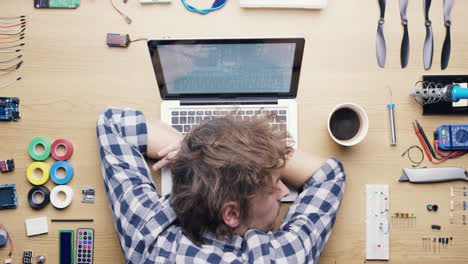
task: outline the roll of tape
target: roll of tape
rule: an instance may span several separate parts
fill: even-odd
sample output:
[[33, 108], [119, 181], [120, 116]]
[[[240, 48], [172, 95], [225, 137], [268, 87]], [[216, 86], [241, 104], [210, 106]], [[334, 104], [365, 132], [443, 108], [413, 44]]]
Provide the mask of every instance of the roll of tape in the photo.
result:
[[[53, 206], [59, 209], [62, 209], [67, 207], [72, 202], [73, 196], [73, 192], [72, 188], [66, 185], [58, 185], [52, 189], [50, 196], [50, 200]], [[61, 200], [58, 196], [61, 191], [65, 194], [65, 199]]]
[[[29, 147], [29, 153], [30, 155], [33, 159], [38, 161], [42, 161], [48, 158], [50, 154], [51, 147], [51, 143], [49, 139], [41, 137], [36, 137], [30, 142]], [[37, 148], [38, 145], [42, 145], [44, 148], [44, 152], [41, 154], [38, 153]]]
[[[61, 161], [69, 159], [73, 152], [73, 146], [71, 142], [67, 140], [63, 139], [56, 139], [52, 144], [51, 149], [51, 153], [54, 159]], [[63, 155], [59, 155], [58, 150], [59, 146], [60, 148], [61, 146], [65, 148], [65, 154]]]
[[[47, 163], [41, 162], [33, 162], [27, 169], [27, 178], [31, 184], [36, 185], [42, 185], [46, 183], [49, 179], [49, 175], [50, 167]], [[40, 169], [42, 172], [42, 176], [39, 180], [37, 177], [33, 176], [33, 171], [36, 169]]]
[[[66, 161], [57, 161], [51, 166], [50, 173], [50, 177], [52, 181], [59, 185], [68, 183], [72, 178], [74, 174], [74, 170], [72, 164]], [[61, 178], [60, 179], [57, 175], [58, 169], [59, 169], [62, 168], [66, 171], [65, 177]]]
[[[33, 209], [41, 209], [45, 207], [50, 201], [50, 192], [48, 188], [44, 186], [35, 186], [29, 191], [28, 196], [28, 201], [30, 205]], [[35, 196], [38, 194], [42, 195], [43, 199], [41, 200], [37, 200]]]

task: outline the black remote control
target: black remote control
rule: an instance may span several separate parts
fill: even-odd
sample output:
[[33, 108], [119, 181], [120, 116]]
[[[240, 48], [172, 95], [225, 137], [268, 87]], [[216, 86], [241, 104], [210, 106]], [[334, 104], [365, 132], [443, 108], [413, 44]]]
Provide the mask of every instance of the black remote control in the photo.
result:
[[94, 250], [94, 229], [90, 228], [78, 228], [76, 233], [77, 241], [76, 246], [77, 244], [76, 259], [76, 264], [92, 264], [93, 262]]

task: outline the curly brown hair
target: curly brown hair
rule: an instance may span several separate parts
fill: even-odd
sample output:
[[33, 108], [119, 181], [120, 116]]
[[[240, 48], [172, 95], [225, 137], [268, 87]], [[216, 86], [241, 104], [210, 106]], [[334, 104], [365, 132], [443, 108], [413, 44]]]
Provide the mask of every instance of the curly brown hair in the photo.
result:
[[241, 220], [247, 219], [250, 206], [249, 201], [257, 191], [267, 188], [274, 188], [272, 180], [272, 170], [282, 168], [286, 162], [288, 155], [292, 152], [291, 139], [288, 133], [284, 131], [272, 131], [267, 120], [276, 116], [262, 116], [248, 120], [240, 120], [234, 116], [228, 116], [202, 122], [199, 126], [194, 127], [184, 138], [179, 152], [172, 166], [172, 178], [173, 182], [172, 197], [172, 204], [183, 230], [195, 243], [203, 244], [202, 235], [206, 232], [212, 232], [218, 237], [230, 237], [234, 230], [224, 223], [221, 213], [221, 209], [226, 202], [233, 201], [239, 203]]

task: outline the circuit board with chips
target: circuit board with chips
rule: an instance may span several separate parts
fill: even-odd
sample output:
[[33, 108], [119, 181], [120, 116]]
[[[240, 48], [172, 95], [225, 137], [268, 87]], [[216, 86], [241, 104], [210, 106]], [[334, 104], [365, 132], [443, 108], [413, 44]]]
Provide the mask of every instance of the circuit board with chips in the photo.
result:
[[77, 8], [80, 4], [80, 0], [34, 0], [34, 4], [35, 8]]
[[0, 97], [0, 121], [18, 121], [21, 115], [20, 116], [19, 107], [19, 103], [20, 101], [18, 97]]

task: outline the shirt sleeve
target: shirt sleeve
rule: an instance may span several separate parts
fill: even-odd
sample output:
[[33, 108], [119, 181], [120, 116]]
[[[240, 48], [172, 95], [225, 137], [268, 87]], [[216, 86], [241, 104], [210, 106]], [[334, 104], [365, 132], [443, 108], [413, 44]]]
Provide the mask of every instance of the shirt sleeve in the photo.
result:
[[151, 173], [144, 158], [147, 148], [147, 128], [145, 118], [141, 112], [130, 109], [109, 108], [100, 114], [97, 121], [97, 135], [101, 160], [102, 173], [108, 198], [122, 250], [128, 263], [139, 263], [149, 248], [154, 244], [155, 238], [175, 217], [170, 211], [162, 210], [162, 208], [169, 208], [167, 199], [162, 199], [157, 192]]
[[257, 230], [248, 231], [245, 237], [251, 250], [250, 253], [249, 262], [253, 257], [253, 262], [264, 261], [268, 264], [272, 260], [279, 263], [316, 263], [320, 257], [321, 254], [331, 233], [341, 201], [345, 185], [345, 174], [341, 163], [337, 160], [332, 158], [327, 160], [325, 164], [304, 184], [302, 191], [290, 207], [279, 230], [274, 233], [265, 234]]

